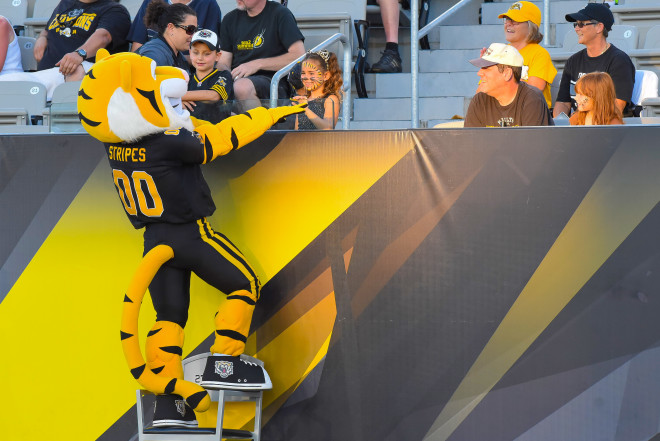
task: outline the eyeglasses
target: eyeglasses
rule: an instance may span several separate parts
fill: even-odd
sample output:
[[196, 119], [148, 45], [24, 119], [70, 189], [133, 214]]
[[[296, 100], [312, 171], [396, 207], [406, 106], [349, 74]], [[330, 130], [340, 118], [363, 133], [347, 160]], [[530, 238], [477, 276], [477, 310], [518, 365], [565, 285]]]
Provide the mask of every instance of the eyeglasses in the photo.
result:
[[506, 24], [514, 25], [514, 26], [522, 24], [526, 22], [520, 22], [513, 20], [512, 19], [508, 17], [504, 17], [503, 19], [503, 23]]
[[181, 25], [175, 24], [174, 26], [184, 30], [185, 31], [187, 35], [192, 35], [197, 31], [197, 27], [194, 25], [183, 26]]
[[595, 25], [599, 23], [597, 22], [574, 22], [573, 24], [574, 28], [582, 28], [589, 25]]

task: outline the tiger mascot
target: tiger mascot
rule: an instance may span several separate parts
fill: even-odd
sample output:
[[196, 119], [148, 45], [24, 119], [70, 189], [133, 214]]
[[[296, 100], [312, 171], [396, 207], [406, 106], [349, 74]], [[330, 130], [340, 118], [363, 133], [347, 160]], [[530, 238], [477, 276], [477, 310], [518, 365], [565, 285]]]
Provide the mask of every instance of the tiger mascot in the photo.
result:
[[[216, 209], [200, 166], [251, 142], [284, 117], [304, 111], [304, 105], [267, 109], [260, 107], [213, 124], [192, 118], [180, 101], [188, 86], [188, 74], [178, 68], [156, 66], [155, 61], [134, 53], [120, 53], [112, 55], [102, 48], [96, 55], [96, 62], [82, 81], [77, 100], [80, 121], [88, 133], [104, 144], [118, 195], [128, 217], [135, 228], [144, 228], [144, 251], [143, 258], [125, 294], [120, 335], [124, 354], [132, 375], [142, 387], [157, 394], [153, 426], [197, 427], [196, 413], [206, 412], [212, 401], [204, 388], [266, 389], [271, 386], [269, 377], [258, 360], [243, 355], [252, 315], [260, 290], [257, 276], [237, 247], [225, 236], [213, 230], [207, 219]], [[200, 385], [183, 380], [182, 351], [190, 297], [190, 278], [192, 272], [228, 296], [215, 317], [215, 339]], [[156, 314], [156, 323], [147, 335], [145, 363], [138, 339], [138, 320], [140, 305], [148, 287]]]

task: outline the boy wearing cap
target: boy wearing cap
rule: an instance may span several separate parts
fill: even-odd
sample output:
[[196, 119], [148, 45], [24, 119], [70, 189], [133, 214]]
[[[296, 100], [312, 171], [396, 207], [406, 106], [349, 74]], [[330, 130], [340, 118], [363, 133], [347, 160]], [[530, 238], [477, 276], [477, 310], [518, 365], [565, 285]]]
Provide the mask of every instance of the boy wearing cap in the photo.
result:
[[194, 117], [216, 124], [231, 114], [228, 109], [223, 110], [219, 101], [226, 102], [233, 99], [233, 80], [229, 71], [219, 71], [214, 67], [219, 58], [219, 54], [217, 46], [218, 39], [215, 33], [207, 29], [201, 29], [194, 34], [191, 40], [190, 55], [191, 63], [195, 69], [189, 80], [188, 91], [182, 98], [183, 104], [191, 113]]
[[578, 36], [578, 43], [585, 45], [584, 49], [571, 56], [566, 62], [562, 76], [553, 114], [557, 116], [562, 112], [569, 116], [571, 111], [576, 109], [574, 86], [578, 79], [585, 74], [593, 72], [607, 72], [614, 82], [616, 93], [616, 104], [625, 116], [632, 116], [633, 105], [631, 101], [635, 74], [635, 68], [629, 56], [606, 40], [614, 22], [614, 17], [607, 4], [589, 3], [579, 12], [565, 15], [566, 20], [574, 23], [575, 31]]
[[480, 68], [478, 73], [480, 80], [478, 89], [469, 106], [465, 120], [464, 127], [505, 127], [528, 126], [542, 126], [553, 125], [546, 102], [540, 90], [521, 81], [523, 58], [517, 50], [512, 46], [500, 43], [492, 43], [480, 58], [470, 60], [470, 63]]

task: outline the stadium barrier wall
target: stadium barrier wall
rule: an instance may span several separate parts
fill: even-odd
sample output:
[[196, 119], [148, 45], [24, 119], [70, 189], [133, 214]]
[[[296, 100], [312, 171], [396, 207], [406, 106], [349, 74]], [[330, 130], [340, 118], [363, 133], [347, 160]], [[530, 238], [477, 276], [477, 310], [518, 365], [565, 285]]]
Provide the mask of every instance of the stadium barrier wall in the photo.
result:
[[[660, 319], [660, 172], [659, 126], [611, 127], [304, 132], [272, 132], [240, 150], [202, 167], [218, 207], [210, 222], [234, 241], [256, 268], [264, 287], [252, 324], [247, 351], [265, 361], [275, 388], [265, 395], [263, 440], [569, 440], [647, 440], [657, 435], [660, 416]], [[102, 145], [86, 135], [0, 136], [0, 332], [3, 352], [0, 367], [7, 407], [0, 415], [2, 440], [128, 440], [135, 435], [135, 382], [128, 371], [120, 348], [119, 329], [123, 295], [142, 254], [142, 234], [131, 227], [118, 200]], [[224, 296], [192, 277], [192, 301], [183, 355], [207, 352], [213, 330], [213, 315]], [[139, 322], [145, 336], [155, 316], [147, 299]], [[236, 428], [251, 423], [241, 409], [226, 418]]]

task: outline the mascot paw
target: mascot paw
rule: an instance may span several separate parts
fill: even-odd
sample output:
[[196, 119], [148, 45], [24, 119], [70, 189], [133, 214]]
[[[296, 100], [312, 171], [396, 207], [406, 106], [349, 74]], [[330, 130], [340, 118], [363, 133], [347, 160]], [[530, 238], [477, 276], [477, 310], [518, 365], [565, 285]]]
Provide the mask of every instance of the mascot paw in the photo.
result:
[[308, 105], [304, 103], [293, 106], [285, 106], [267, 109], [271, 116], [274, 124], [279, 122], [284, 121], [287, 116], [304, 112], [305, 109]]

